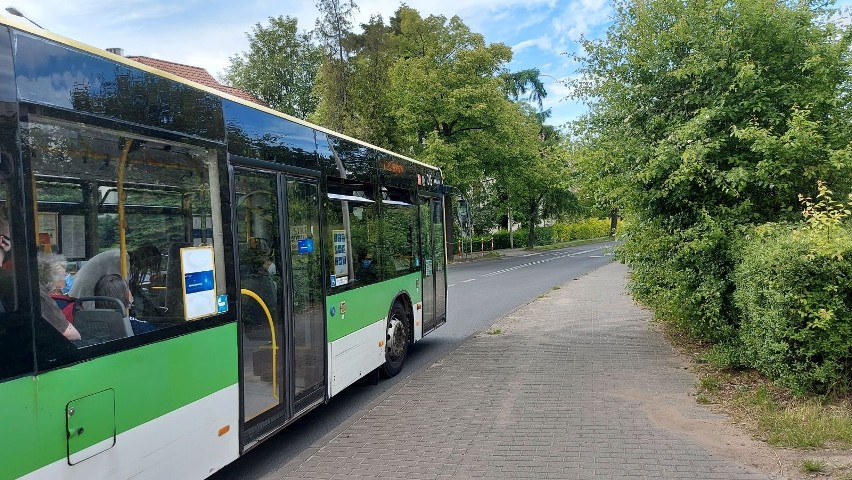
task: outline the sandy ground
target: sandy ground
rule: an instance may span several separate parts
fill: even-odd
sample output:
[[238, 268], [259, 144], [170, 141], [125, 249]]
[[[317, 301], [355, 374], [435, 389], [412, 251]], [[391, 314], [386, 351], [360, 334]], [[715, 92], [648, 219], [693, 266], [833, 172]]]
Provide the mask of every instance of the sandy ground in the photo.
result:
[[[773, 447], [747, 433], [745, 425], [736, 425], [718, 406], [698, 404], [694, 396], [687, 394], [667, 398], [649, 397], [647, 393], [636, 391], [618, 392], [625, 397], [641, 402], [643, 411], [655, 426], [689, 437], [720, 456], [732, 459], [766, 473], [789, 479], [843, 479], [852, 480], [852, 451], [826, 448], [810, 450]], [[802, 463], [806, 460], [824, 462], [825, 471], [817, 473], [807, 473], [802, 470]], [[691, 369], [688, 358], [680, 354], [684, 369]], [[715, 415], [695, 415], [697, 409], [717, 414]]]

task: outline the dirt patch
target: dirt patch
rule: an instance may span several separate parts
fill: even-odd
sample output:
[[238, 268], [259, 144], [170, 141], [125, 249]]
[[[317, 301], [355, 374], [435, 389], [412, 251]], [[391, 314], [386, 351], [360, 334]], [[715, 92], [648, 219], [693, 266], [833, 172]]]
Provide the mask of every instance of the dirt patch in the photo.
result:
[[[773, 447], [751, 436], [744, 431], [744, 426], [732, 423], [728, 417], [705, 406], [698, 405], [692, 396], [686, 395], [661, 397], [657, 395], [653, 396], [638, 390], [615, 392], [616, 396], [640, 403], [642, 411], [654, 426], [677, 435], [685, 436], [714, 454], [771, 475], [778, 475], [790, 479], [810, 479], [814, 478], [833, 479], [852, 478], [852, 452], [832, 449], [800, 450]], [[802, 471], [802, 463], [806, 460], [822, 462], [825, 466], [825, 471], [820, 473], [806, 473]]]

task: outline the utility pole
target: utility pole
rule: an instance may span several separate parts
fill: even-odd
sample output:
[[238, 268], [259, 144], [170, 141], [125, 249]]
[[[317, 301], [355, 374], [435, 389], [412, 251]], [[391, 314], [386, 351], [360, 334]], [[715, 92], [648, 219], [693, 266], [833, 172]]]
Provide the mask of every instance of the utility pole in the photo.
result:
[[510, 193], [507, 193], [508, 226], [509, 232], [510, 248], [514, 248], [513, 237], [513, 223], [511, 209], [509, 199], [510, 201]]

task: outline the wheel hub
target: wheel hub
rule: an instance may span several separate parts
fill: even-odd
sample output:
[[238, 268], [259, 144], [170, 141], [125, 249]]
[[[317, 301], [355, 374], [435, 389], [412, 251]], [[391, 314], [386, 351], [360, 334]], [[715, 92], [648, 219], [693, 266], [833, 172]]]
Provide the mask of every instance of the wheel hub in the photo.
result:
[[394, 358], [398, 357], [401, 353], [405, 339], [401, 338], [404, 331], [404, 327], [401, 321], [397, 318], [393, 318], [389, 321], [387, 333], [387, 349], [389, 354]]

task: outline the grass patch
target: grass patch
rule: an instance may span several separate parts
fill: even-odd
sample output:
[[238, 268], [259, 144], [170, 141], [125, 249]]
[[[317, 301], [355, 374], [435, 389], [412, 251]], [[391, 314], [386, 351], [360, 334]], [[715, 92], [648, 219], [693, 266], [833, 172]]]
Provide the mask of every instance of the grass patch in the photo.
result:
[[497, 335], [502, 334], [502, 330], [499, 328], [493, 328], [487, 331], [488, 336], [489, 335]]
[[709, 375], [701, 378], [698, 383], [698, 391], [704, 393], [714, 395], [718, 395], [720, 388], [720, 378], [717, 376]]
[[808, 473], [820, 473], [826, 471], [826, 466], [825, 462], [818, 460], [803, 460], [801, 467], [803, 472]]
[[801, 449], [827, 448], [852, 449], [852, 396], [818, 397], [803, 398], [793, 396], [787, 389], [777, 386], [754, 370], [741, 368], [739, 354], [735, 348], [712, 346], [694, 339], [662, 322], [666, 336], [677, 350], [693, 360], [692, 368], [697, 375], [695, 398], [697, 403], [710, 404], [730, 415], [735, 422], [743, 425], [753, 435], [774, 446]]
[[831, 446], [846, 448], [852, 447], [852, 421], [849, 405], [826, 405], [816, 399], [809, 399], [802, 401], [797, 401], [782, 408], [777, 408], [768, 409], [761, 414], [758, 420], [758, 426], [766, 437], [768, 443], [773, 445], [800, 448], [813, 448]]

